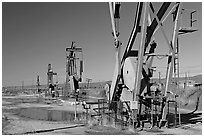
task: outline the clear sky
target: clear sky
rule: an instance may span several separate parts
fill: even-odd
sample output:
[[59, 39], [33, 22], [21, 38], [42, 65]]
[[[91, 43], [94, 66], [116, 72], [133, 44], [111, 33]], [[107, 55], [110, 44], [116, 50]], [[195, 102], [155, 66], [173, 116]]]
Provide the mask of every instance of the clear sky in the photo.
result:
[[[2, 5], [2, 82], [3, 86], [8, 86], [21, 85], [23, 80], [25, 85], [36, 84], [37, 75], [39, 75], [41, 84], [45, 84], [47, 81], [47, 67], [49, 63], [52, 64], [53, 71], [58, 73], [58, 79], [59, 83], [65, 83], [65, 48], [71, 46], [71, 42], [75, 41], [76, 45], [83, 48], [84, 69], [83, 80], [87, 78], [91, 78], [95, 81], [100, 81], [111, 80], [115, 63], [115, 59], [114, 42], [112, 34], [108, 3], [104, 2], [97, 2], [93, 3], [89, 2], [80, 2], [52, 3], [50, 2], [46, 3], [24, 2], [18, 3], [8, 2], [10, 3], [3, 2]], [[197, 9], [199, 23], [198, 27], [199, 31], [190, 35], [188, 34], [180, 38], [180, 69], [181, 73], [189, 71], [191, 75], [202, 73], [202, 3], [184, 3], [184, 8], [193, 9]], [[120, 39], [123, 44], [123, 50], [127, 43], [128, 39], [132, 29], [134, 18], [136, 3], [127, 3], [123, 2], [121, 8], [120, 31]], [[154, 73], [157, 77], [159, 70], [164, 76], [165, 68], [164, 70], [165, 65], [159, 65], [158, 70]], [[154, 5], [157, 7], [158, 3]]]

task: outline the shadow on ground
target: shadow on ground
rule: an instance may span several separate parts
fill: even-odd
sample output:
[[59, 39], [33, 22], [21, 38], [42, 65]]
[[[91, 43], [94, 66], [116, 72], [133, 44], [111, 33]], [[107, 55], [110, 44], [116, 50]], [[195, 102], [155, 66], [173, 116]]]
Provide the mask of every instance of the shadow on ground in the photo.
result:
[[[186, 114], [182, 113], [181, 116], [181, 124], [195, 124], [199, 122], [202, 122], [202, 113], [200, 112], [193, 112], [191, 113], [184, 113]], [[175, 115], [172, 113], [169, 114], [168, 122], [170, 127], [173, 126], [174, 126], [175, 119]], [[179, 115], [177, 113], [177, 124], [179, 120], [178, 119]]]

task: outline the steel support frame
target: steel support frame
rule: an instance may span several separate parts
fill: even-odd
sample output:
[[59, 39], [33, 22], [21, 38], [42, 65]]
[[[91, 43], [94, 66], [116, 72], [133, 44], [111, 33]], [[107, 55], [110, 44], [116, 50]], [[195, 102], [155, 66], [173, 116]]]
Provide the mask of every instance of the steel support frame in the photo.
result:
[[[132, 31], [127, 45], [122, 58], [121, 63], [120, 69], [117, 71], [121, 71], [123, 67], [125, 59], [126, 59], [129, 53], [130, 53], [134, 43], [136, 37], [138, 32], [140, 32], [141, 27], [140, 25], [140, 21], [141, 17], [142, 7], [143, 3], [141, 1], [139, 4], [138, 2], [136, 9], [136, 14], [133, 29]], [[146, 35], [146, 40], [145, 47], [144, 51], [146, 51], [146, 49], [156, 28], [158, 25], [158, 24], [155, 18], [149, 27], [148, 27]], [[121, 76], [122, 75], [118, 75], [115, 77], [113, 77], [112, 81], [111, 88], [110, 92], [112, 93], [111, 100], [114, 101], [115, 91], [116, 93], [116, 88], [120, 80]], [[157, 14], [158, 19], [161, 20], [171, 3], [169, 2], [164, 2], [159, 10]], [[109, 7], [111, 7], [111, 5], [109, 2]], [[112, 20], [112, 25], [114, 24]], [[109, 11], [113, 14], [113, 12]], [[109, 8], [112, 9], [114, 8]], [[113, 29], [114, 31], [114, 26]]]
[[[169, 91], [169, 85], [171, 81], [173, 73], [173, 69], [174, 65], [175, 54], [178, 36], [180, 24], [180, 19], [182, 8], [182, 3], [180, 3], [179, 2], [177, 11], [175, 11], [176, 17], [174, 23], [174, 28], [171, 44], [172, 44], [172, 48], [173, 48], [172, 52], [170, 52], [171, 56], [169, 56], [168, 61], [166, 75], [166, 80], [165, 87], [164, 96], [168, 95], [167, 94], [168, 89]], [[164, 122], [166, 119], [166, 107], [167, 107], [165, 104], [163, 109], [162, 107], [162, 119], [160, 123], [160, 128], [163, 120]]]
[[[142, 18], [146, 21], [142, 23], [143, 25], [143, 27], [146, 27], [145, 31], [144, 28], [141, 31], [143, 33], [141, 37], [140, 50], [139, 48], [138, 62], [136, 77], [135, 84], [135, 91], [133, 92], [133, 96], [135, 96], [133, 100], [136, 100], [139, 104], [139, 98], [138, 98], [140, 91], [141, 83], [140, 85], [143, 65], [143, 60], [144, 54], [148, 45], [151, 40], [151, 38], [154, 33], [154, 31], [159, 23], [158, 21], [160, 21], [166, 10], [170, 5], [170, 3], [163, 3], [163, 4], [160, 9], [158, 13], [157, 14], [157, 18], [153, 20], [153, 21], [148, 28], [147, 27], [145, 23], [147, 22], [146, 14], [145, 13], [146, 16]], [[136, 114], [132, 114], [136, 116], [137, 119], [137, 114], [139, 112], [135, 111], [135, 112], [133, 110], [133, 113], [136, 113]], [[149, 6], [149, 4], [147, 4], [147, 9]], [[142, 106], [140, 104], [140, 110]], [[144, 36], [145, 33], [143, 32], [146, 32], [146, 35]], [[134, 116], [132, 119], [134, 120]], [[138, 124], [140, 125], [139, 122]], [[129, 49], [131, 49], [130, 47]], [[140, 114], [139, 115], [140, 117]]]
[[[154, 18], [151, 24], [150, 24], [148, 28], [146, 24], [141, 27], [140, 24], [141, 16], [143, 8], [143, 3], [138, 3], [136, 9], [136, 15], [134, 23], [134, 26], [130, 36], [129, 40], [122, 58], [121, 62], [120, 64], [120, 59], [118, 53], [118, 48], [116, 51], [116, 58], [118, 66], [118, 76], [112, 79], [115, 80], [115, 84], [110, 87], [112, 87], [111, 91], [113, 94], [111, 98], [112, 101], [114, 101], [114, 97], [117, 91], [116, 92], [116, 87], [117, 87], [120, 80], [121, 79], [122, 79], [121, 75], [121, 71], [123, 67], [125, 59], [127, 58], [129, 53], [132, 52], [132, 48], [137, 35], [141, 30], [142, 34], [143, 32], [140, 45], [139, 56], [138, 54], [139, 61], [137, 69], [137, 74], [139, 74], [140, 75], [136, 75], [134, 96], [134, 100], [136, 100], [135, 98], [136, 94], [138, 94], [140, 90], [140, 83], [142, 72], [141, 74], [143, 59], [143, 57], [147, 47], [148, 47], [150, 40], [151, 42], [151, 37], [155, 34], [158, 29], [159, 28], [160, 28], [168, 45], [170, 50], [170, 54], [171, 54], [168, 59], [167, 70], [165, 91], [165, 95], [168, 90], [168, 86], [170, 81], [171, 81], [174, 63], [175, 53], [175, 49], [178, 36], [179, 27], [181, 10], [182, 8], [182, 4], [180, 3], [176, 3], [172, 9], [170, 10], [162, 21], [161, 20], [164, 14], [165, 14], [171, 3], [169, 2], [164, 2], [156, 15], [155, 14], [153, 10], [154, 16]], [[177, 13], [176, 20], [175, 18], [174, 30], [171, 43], [169, 42], [162, 26], [162, 24], [166, 19], [167, 17], [176, 6], [179, 6]], [[164, 114], [163, 112], [162, 119], [163, 121], [164, 119]], [[118, 40], [115, 36], [116, 44]], [[145, 19], [142, 21], [146, 20], [146, 17], [142, 18]], [[146, 36], [143, 35], [146, 34]]]
[[58, 74], [53, 72], [54, 71], [50, 72], [50, 70], [52, 70], [51, 64], [48, 64], [48, 68], [47, 77], [47, 87], [49, 87], [49, 84], [53, 84], [53, 76], [56, 75]]
[[[121, 74], [121, 53], [120, 55], [121, 49], [121, 44], [122, 46], [121, 41], [120, 43], [118, 36], [119, 38], [119, 16], [114, 16], [116, 12], [115, 9], [115, 3], [111, 2], [109, 2], [109, 7], [111, 19], [112, 29], [114, 40], [115, 48], [115, 55], [116, 59], [115, 68], [115, 76], [114, 74], [111, 86], [110, 93], [114, 93], [112, 94], [110, 94], [110, 98], [108, 98], [114, 101], [116, 99], [112, 99], [115, 98], [116, 93], [115, 90], [116, 92], [116, 87], [117, 87], [120, 80]], [[119, 9], [117, 9], [117, 14], [119, 14]], [[116, 3], [119, 4], [121, 3]], [[112, 107], [112, 102], [111, 105]]]
[[[135, 82], [134, 87], [135, 87], [133, 91], [133, 101], [136, 101], [137, 105], [138, 106], [139, 102], [138, 104], [139, 99], [138, 95], [140, 91], [141, 83], [142, 72], [144, 57], [145, 49], [144, 45], [145, 47], [145, 42], [147, 26], [147, 14], [149, 10], [148, 2], [145, 2], [143, 6], [144, 10], [143, 11], [143, 16], [141, 30], [141, 39], [139, 49], [138, 58], [138, 62], [136, 70]], [[137, 118], [138, 108], [136, 110], [132, 110], [133, 116], [132, 115], [133, 125], [133, 129], [134, 127], [134, 122], [135, 124], [134, 120], [136, 119], [137, 121]]]
[[[67, 91], [68, 89], [68, 85], [69, 81], [70, 83], [71, 90], [76, 90], [74, 86], [73, 79], [73, 77], [77, 75], [78, 77], [77, 73], [77, 69], [76, 64], [77, 66], [76, 60], [80, 58], [76, 58], [76, 54], [75, 53], [77, 52], [82, 54], [82, 48], [80, 47], [75, 47], [75, 43], [74, 40], [71, 44], [71, 47], [69, 48], [64, 49], [66, 50], [66, 87], [65, 85]], [[80, 68], [80, 78], [76, 80], [78, 81], [81, 81], [82, 74], [83, 68], [81, 68], [82, 66]], [[80, 61], [80, 65], [84, 64], [83, 63], [83, 62], [81, 63]], [[67, 95], [65, 94], [64, 94], [65, 96]], [[72, 92], [74, 91], [70, 91]]]
[[182, 3], [181, 3], [177, 6], [179, 6], [178, 9], [174, 25], [174, 30], [171, 44], [172, 44], [173, 49], [172, 52], [169, 53], [172, 55], [169, 59], [167, 71], [166, 83], [165, 86], [166, 84], [165, 91], [165, 97], [166, 95], [166, 94], [169, 88], [169, 82], [171, 81], [173, 69], [174, 64], [175, 54], [178, 36], [179, 28], [180, 18], [182, 6]]

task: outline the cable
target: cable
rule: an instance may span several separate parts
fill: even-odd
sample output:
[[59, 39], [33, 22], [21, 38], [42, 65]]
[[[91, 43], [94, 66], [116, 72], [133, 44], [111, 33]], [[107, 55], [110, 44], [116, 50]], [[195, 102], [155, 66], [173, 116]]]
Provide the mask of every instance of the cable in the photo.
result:
[[161, 60], [167, 56], [160, 56], [162, 57], [157, 56], [156, 55], [157, 59]]

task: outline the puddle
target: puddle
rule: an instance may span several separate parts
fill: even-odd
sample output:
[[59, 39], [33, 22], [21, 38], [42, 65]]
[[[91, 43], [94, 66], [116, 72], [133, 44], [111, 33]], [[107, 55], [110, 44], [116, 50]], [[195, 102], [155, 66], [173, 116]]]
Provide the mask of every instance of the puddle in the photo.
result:
[[[32, 107], [28, 108], [20, 108], [19, 116], [20, 114], [20, 116], [29, 118], [38, 120], [53, 121], [74, 121], [75, 115], [74, 111], [59, 110], [55, 110], [51, 107]], [[84, 117], [83, 113], [79, 113], [81, 112], [77, 113], [77, 117], [78, 119], [82, 119]]]

